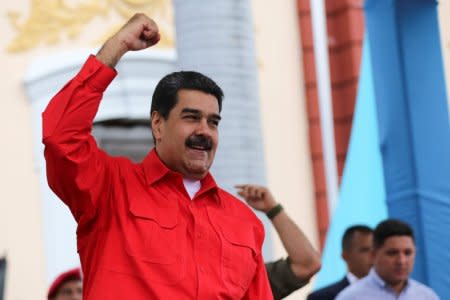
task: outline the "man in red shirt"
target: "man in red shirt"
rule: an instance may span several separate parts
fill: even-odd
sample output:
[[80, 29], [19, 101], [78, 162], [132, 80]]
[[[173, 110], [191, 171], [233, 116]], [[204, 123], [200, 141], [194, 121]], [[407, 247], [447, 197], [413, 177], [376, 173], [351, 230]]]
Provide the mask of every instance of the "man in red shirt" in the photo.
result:
[[127, 51], [142, 50], [159, 42], [158, 26], [144, 14], [137, 14], [106, 42], [96, 56], [91, 56], [79, 72], [51, 101], [43, 114], [43, 134], [48, 182], [53, 191], [68, 205], [78, 224], [77, 235], [77, 246], [84, 274], [83, 295], [85, 300], [162, 299], [272, 299], [261, 253], [264, 231], [261, 223], [247, 206], [217, 186], [209, 172], [217, 146], [222, 96], [222, 91], [211, 79], [197, 72], [178, 72], [167, 75], [158, 83], [153, 96], [151, 108], [151, 126], [156, 146], [140, 164], [134, 164], [126, 158], [111, 157], [98, 148], [90, 131], [104, 91], [116, 75], [114, 67]]

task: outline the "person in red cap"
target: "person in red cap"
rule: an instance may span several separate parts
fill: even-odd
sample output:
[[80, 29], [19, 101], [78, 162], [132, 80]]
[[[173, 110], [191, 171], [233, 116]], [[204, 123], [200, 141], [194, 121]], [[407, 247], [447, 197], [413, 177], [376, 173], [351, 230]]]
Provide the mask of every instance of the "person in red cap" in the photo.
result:
[[47, 300], [82, 300], [82, 282], [81, 271], [78, 267], [67, 271], [59, 275], [53, 282], [50, 286], [48, 293]]

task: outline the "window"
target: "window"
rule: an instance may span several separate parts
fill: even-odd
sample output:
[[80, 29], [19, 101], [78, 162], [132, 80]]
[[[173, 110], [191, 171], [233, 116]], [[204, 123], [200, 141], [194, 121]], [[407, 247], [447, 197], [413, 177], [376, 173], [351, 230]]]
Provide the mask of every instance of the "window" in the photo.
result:
[[93, 134], [100, 148], [104, 150], [112, 156], [124, 156], [137, 163], [142, 161], [154, 145], [153, 139], [151, 133], [150, 120], [140, 119], [110, 119], [94, 123]]

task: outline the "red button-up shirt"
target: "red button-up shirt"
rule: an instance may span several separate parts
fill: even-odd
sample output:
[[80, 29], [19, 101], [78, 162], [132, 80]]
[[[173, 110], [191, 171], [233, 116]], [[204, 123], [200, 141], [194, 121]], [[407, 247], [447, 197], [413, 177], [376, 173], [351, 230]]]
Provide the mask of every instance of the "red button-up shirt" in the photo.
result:
[[104, 300], [193, 299], [272, 299], [261, 253], [264, 231], [261, 223], [249, 208], [236, 198], [219, 188], [209, 173], [201, 182], [201, 188], [191, 201], [184, 187], [181, 174], [172, 171], [163, 164], [153, 149], [141, 164], [134, 164], [125, 158], [111, 157], [98, 148], [91, 132], [94, 118], [104, 91], [117, 73], [91, 56], [77, 75], [53, 98], [43, 114], [43, 134], [48, 182], [53, 191], [68, 205], [78, 224], [77, 235], [77, 244], [84, 275], [84, 300]]

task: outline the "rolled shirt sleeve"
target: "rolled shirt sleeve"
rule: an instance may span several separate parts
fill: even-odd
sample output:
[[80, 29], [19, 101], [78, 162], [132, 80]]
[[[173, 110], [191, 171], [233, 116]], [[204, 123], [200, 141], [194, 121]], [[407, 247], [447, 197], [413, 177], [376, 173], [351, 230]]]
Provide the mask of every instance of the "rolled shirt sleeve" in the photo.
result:
[[266, 263], [266, 268], [273, 295], [275, 300], [281, 299], [285, 297], [304, 286], [309, 282], [307, 281], [300, 281], [295, 275], [292, 270], [290, 266], [289, 257], [285, 259], [280, 259], [276, 261], [272, 262]]

